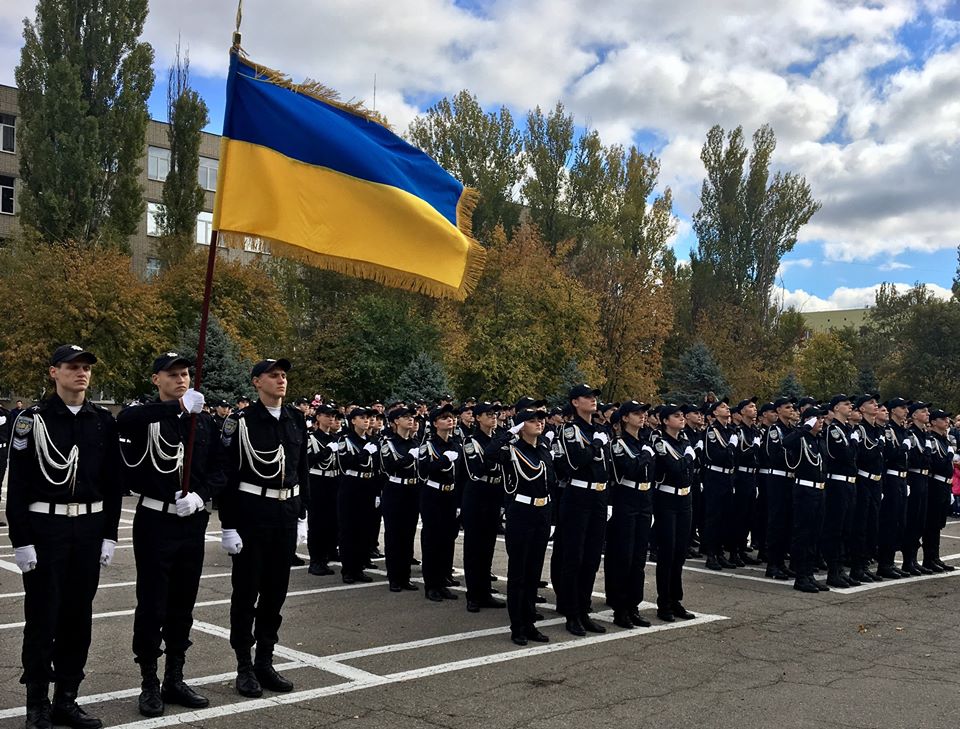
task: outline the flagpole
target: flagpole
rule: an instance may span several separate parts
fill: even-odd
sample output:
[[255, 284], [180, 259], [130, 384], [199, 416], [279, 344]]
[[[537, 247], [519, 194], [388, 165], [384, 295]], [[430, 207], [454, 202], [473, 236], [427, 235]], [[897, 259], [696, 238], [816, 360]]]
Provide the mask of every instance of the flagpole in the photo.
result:
[[[212, 287], [218, 243], [218, 231], [214, 229], [211, 233], [201, 312], [193, 388], [199, 392], [202, 382], [202, 378], [210, 304], [212, 293]], [[196, 415], [191, 413], [189, 433], [185, 453], [182, 486], [182, 496], [186, 495], [189, 490], [191, 465], [195, 439], [196, 427]]]

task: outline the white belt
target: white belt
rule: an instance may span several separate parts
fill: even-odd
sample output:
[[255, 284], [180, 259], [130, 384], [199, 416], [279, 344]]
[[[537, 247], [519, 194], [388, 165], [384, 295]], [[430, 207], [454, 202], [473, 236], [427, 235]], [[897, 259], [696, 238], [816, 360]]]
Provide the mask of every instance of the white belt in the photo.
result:
[[515, 495], [515, 501], [522, 504], [532, 505], [537, 507], [541, 507], [549, 504], [550, 500], [549, 496], [536, 498], [520, 494]]
[[665, 493], [674, 494], [681, 496], [685, 496], [689, 494], [691, 490], [690, 487], [678, 488], [672, 486], [664, 485], [658, 485], [657, 488], [660, 491]]
[[337, 470], [324, 470], [317, 468], [312, 468], [308, 470], [311, 475], [329, 477], [335, 477], [339, 474]]
[[289, 488], [268, 488], [259, 486], [245, 482], [241, 482], [239, 488], [240, 491], [272, 499], [276, 499], [283, 501], [298, 496], [300, 491], [299, 484]]
[[763, 475], [768, 475], [771, 473], [771, 469], [767, 468], [760, 468], [757, 472]]
[[441, 484], [438, 482], [430, 480], [427, 480], [426, 483], [429, 487], [445, 492], [453, 491], [456, 486], [453, 484]]
[[936, 474], [930, 474], [930, 478], [943, 483], [951, 483], [952, 479], [951, 477], [938, 475]]
[[707, 465], [708, 469], [717, 472], [724, 474], [731, 474], [733, 471], [733, 469], [716, 466], [712, 465]]
[[631, 480], [625, 479], [620, 479], [619, 484], [627, 487], [633, 489], [637, 489], [641, 491], [646, 491], [650, 490], [651, 486], [651, 482], [641, 482], [639, 483]]
[[751, 474], [755, 474], [758, 470], [756, 468], [740, 466], [738, 466], [736, 470], [740, 472]]
[[794, 476], [793, 472], [784, 471], [775, 469], [770, 469], [768, 472], [769, 475], [777, 476], [787, 478], [793, 478]]
[[569, 482], [570, 485], [580, 488], [584, 488], [601, 492], [605, 490], [608, 485], [604, 482], [589, 482], [577, 479], [571, 479]]
[[798, 479], [795, 482], [799, 485], [803, 486], [810, 487], [822, 490], [826, 487], [824, 482], [816, 482], [808, 480]]
[[902, 479], [906, 477], [906, 472], [896, 470], [892, 469], [887, 469], [885, 474], [896, 476]]
[[406, 485], [416, 484], [418, 482], [418, 478], [410, 478], [404, 479], [396, 476], [388, 475], [388, 482]]
[[169, 514], [176, 514], [176, 504], [174, 503], [166, 502], [146, 496], [141, 496], [138, 503], [148, 509]]
[[929, 471], [926, 469], [908, 469], [908, 472], [920, 475], [924, 475], [925, 476], [929, 474]]
[[843, 482], [848, 483], [856, 483], [856, 476], [849, 476], [838, 474], [828, 474], [827, 477], [829, 479]]
[[77, 503], [57, 504], [45, 502], [34, 502], [29, 505], [28, 509], [30, 512], [61, 516], [74, 517], [102, 512], [103, 510], [103, 500], [90, 503]]
[[372, 472], [360, 472], [353, 470], [348, 469], [343, 471], [343, 474], [349, 476], [363, 479], [367, 479], [372, 478], [375, 474]]
[[857, 474], [862, 477], [866, 478], [873, 481], [880, 481], [882, 477], [882, 474], [872, 474], [866, 471], [858, 469]]

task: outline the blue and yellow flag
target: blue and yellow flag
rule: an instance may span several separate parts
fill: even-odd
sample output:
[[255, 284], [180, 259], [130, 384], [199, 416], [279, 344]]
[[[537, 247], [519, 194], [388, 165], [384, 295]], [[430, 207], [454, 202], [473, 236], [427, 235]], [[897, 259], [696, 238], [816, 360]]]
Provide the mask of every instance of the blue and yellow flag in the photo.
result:
[[425, 153], [404, 141], [383, 124], [377, 115], [355, 105], [340, 103], [332, 92], [316, 84], [294, 85], [282, 74], [257, 65], [234, 51], [231, 58], [213, 225], [224, 245], [241, 248], [248, 237], [260, 238], [274, 255], [299, 259], [307, 264], [435, 296], [463, 299], [478, 282], [485, 251], [471, 236], [471, 214], [478, 198], [474, 190], [466, 188]]

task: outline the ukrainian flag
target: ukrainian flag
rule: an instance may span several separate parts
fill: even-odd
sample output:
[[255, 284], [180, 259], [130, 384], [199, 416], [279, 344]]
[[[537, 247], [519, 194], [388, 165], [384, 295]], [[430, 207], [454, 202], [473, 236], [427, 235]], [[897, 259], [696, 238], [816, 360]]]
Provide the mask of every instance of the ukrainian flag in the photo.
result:
[[307, 264], [435, 296], [463, 299], [478, 282], [484, 259], [484, 249], [471, 237], [471, 213], [478, 197], [425, 154], [390, 131], [377, 116], [357, 105], [340, 103], [332, 92], [318, 84], [295, 85], [279, 73], [255, 64], [234, 51], [231, 57], [213, 224], [223, 245], [242, 248], [247, 237], [262, 238], [272, 254], [299, 259]]

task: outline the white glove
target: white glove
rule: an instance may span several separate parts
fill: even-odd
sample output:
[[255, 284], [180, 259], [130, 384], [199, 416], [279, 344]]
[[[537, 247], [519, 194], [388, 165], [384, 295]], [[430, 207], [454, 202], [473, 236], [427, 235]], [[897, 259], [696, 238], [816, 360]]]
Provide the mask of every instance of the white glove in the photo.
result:
[[552, 443], [555, 437], [555, 433], [552, 431], [548, 431], [545, 435], [544, 437], [548, 440], [548, 442]]
[[934, 450], [935, 448], [934, 442], [932, 439], [928, 439], [926, 443], [926, 447], [930, 450]]
[[308, 523], [306, 517], [298, 520], [297, 525], [297, 544], [298, 546], [307, 542], [308, 538]]
[[104, 539], [101, 546], [100, 563], [102, 566], [107, 567], [111, 565], [117, 541], [108, 539]]
[[175, 503], [177, 515], [180, 517], [187, 517], [204, 508], [204, 501], [196, 492], [189, 492], [183, 497], [179, 496], [182, 492], [178, 491]]
[[689, 456], [692, 460], [696, 460], [696, 454], [693, 448], [688, 445], [684, 451], [684, 456]]
[[34, 544], [15, 548], [15, 561], [23, 574], [31, 571], [37, 567], [37, 557]]
[[608, 504], [607, 509], [607, 521], [608, 521], [612, 518], [613, 514], [613, 506]]
[[761, 446], [761, 440], [760, 436], [755, 436], [753, 440], [753, 445], [758, 447]]
[[191, 388], [184, 393], [181, 399], [182, 408], [187, 412], [196, 414], [202, 412], [205, 402], [205, 398], [203, 394]]
[[739, 438], [737, 434], [734, 434], [730, 436], [729, 442], [731, 446], [736, 447], [739, 445]]
[[607, 445], [609, 442], [609, 438], [606, 433], [601, 431], [594, 434], [594, 441], [600, 441], [603, 446]]
[[903, 441], [903, 449], [909, 451], [912, 447], [912, 443], [910, 438], [908, 438]]
[[331, 442], [327, 447], [334, 453], [338, 453], [341, 448], [341, 444], [338, 442]]
[[860, 442], [861, 438], [860, 433], [858, 430], [854, 430], [856, 431], [852, 432], [850, 437], [852, 441], [856, 442]]
[[522, 422], [510, 428], [509, 431], [512, 434], [517, 435], [526, 423]]
[[409, 449], [409, 454], [416, 458], [419, 458], [423, 451], [421, 446], [415, 446]]
[[804, 423], [804, 425], [809, 427], [811, 428], [815, 427], [816, 424], [818, 419], [817, 417], [809, 417]]
[[447, 458], [451, 463], [455, 462], [458, 458], [460, 454], [455, 451], [449, 450], [443, 452], [443, 456]]
[[381, 505], [381, 497], [376, 495], [375, 500], [375, 508], [379, 508]]
[[373, 443], [368, 443], [364, 445], [363, 450], [371, 454], [375, 454], [377, 451], [377, 446]]
[[242, 541], [236, 529], [224, 529], [222, 532], [221, 543], [223, 548], [227, 553], [232, 555], [239, 554], [242, 548]]

